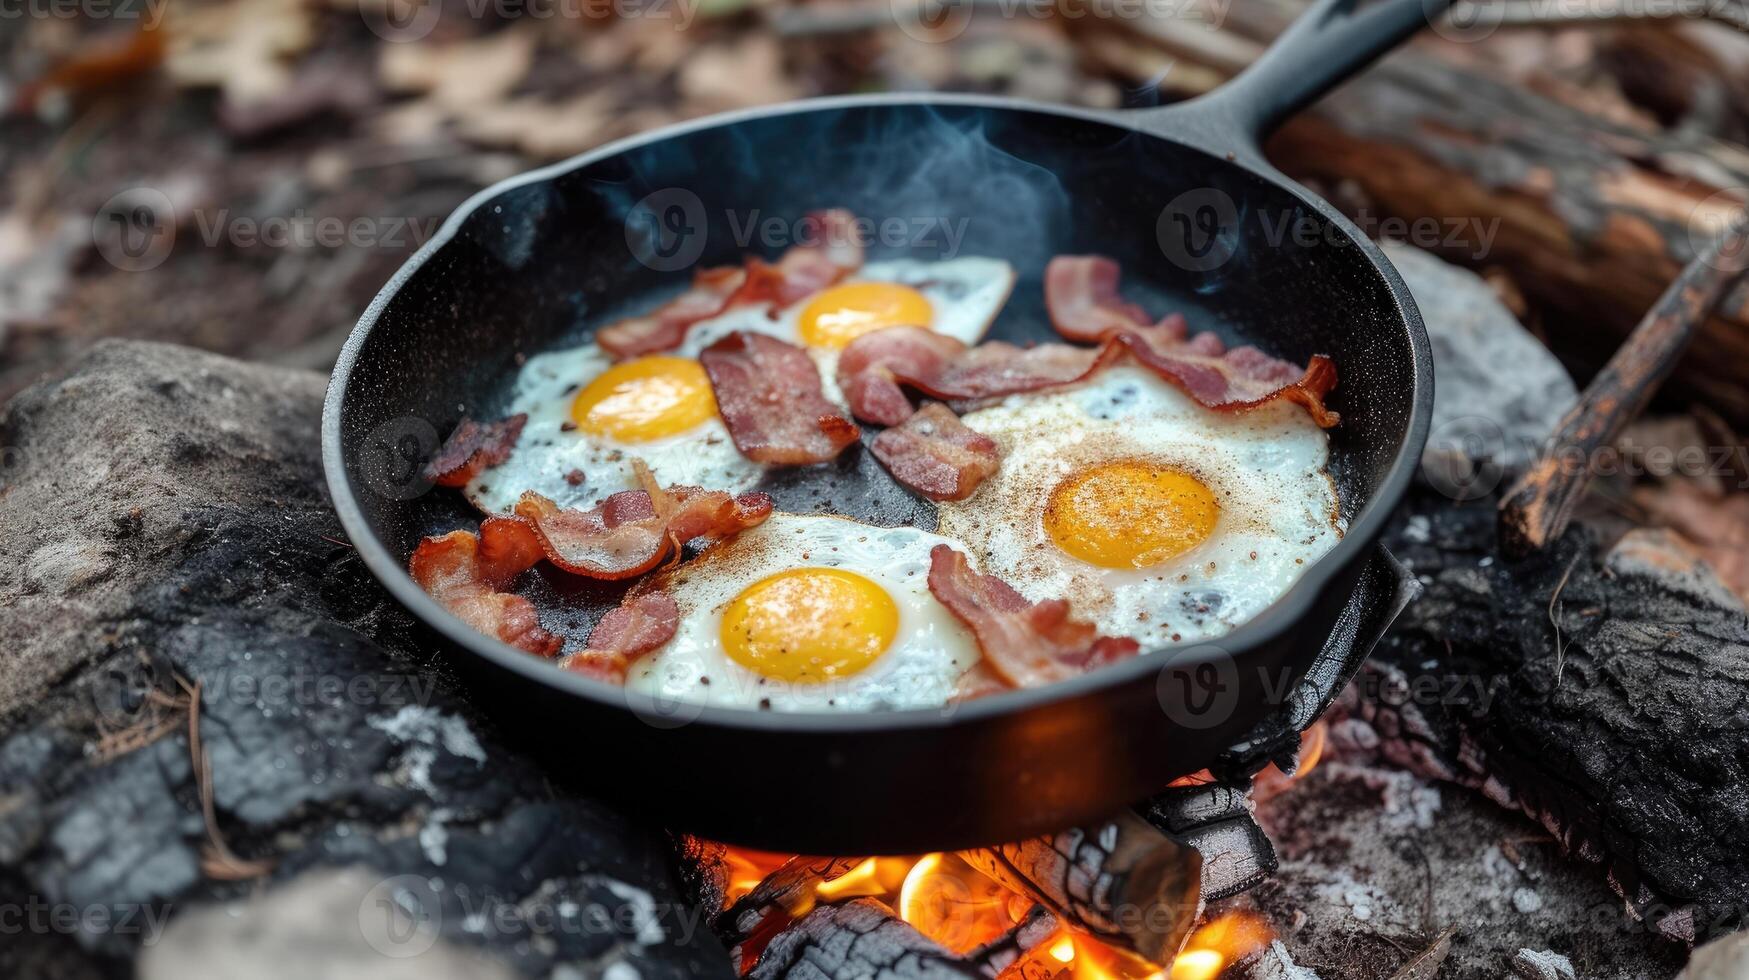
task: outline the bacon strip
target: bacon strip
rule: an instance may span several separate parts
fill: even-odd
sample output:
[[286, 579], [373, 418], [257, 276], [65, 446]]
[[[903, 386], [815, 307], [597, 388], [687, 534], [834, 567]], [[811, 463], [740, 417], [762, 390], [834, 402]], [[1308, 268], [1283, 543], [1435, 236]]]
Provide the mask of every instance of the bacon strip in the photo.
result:
[[801, 348], [764, 334], [737, 332], [727, 335], [700, 353], [699, 360], [710, 377], [721, 416], [740, 454], [754, 461], [782, 466], [827, 462], [860, 438], [860, 429], [822, 394], [820, 377], [812, 358]]
[[932, 401], [918, 410], [901, 425], [885, 429], [872, 441], [871, 450], [899, 483], [932, 500], [960, 500], [970, 496], [984, 480], [995, 473], [999, 464], [998, 446], [994, 440], [965, 426], [950, 408]]
[[1117, 262], [1101, 256], [1058, 256], [1048, 264], [1045, 275], [1046, 305], [1054, 327], [1066, 339], [1121, 344], [1135, 359], [1206, 407], [1224, 411], [1246, 409], [1280, 398], [1300, 404], [1321, 428], [1335, 426], [1341, 418], [1323, 403], [1338, 381], [1335, 365], [1327, 356], [1315, 355], [1303, 370], [1248, 345], [1228, 350], [1219, 337], [1209, 331], [1191, 336], [1183, 316], [1174, 313], [1153, 324], [1141, 307], [1123, 301], [1117, 292], [1121, 273]]
[[[462, 529], [422, 540], [409, 561], [409, 573], [424, 591], [475, 630], [533, 654], [550, 657], [559, 653], [562, 639], [541, 627], [534, 605], [520, 596], [499, 591], [510, 579], [534, 564], [532, 560], [522, 563], [527, 554], [511, 543], [523, 534], [513, 519], [490, 519], [482, 524], [480, 535]], [[496, 549], [485, 547], [485, 541], [496, 541]]]
[[791, 248], [774, 264], [750, 257], [743, 267], [714, 267], [698, 271], [691, 289], [653, 311], [605, 326], [596, 333], [596, 342], [618, 360], [671, 349], [682, 343], [691, 327], [736, 305], [768, 303], [783, 307], [833, 284], [863, 263], [863, 250], [855, 229], [856, 218], [847, 211], [835, 209], [810, 213], [802, 222], [802, 243]]
[[464, 486], [484, 468], [496, 466], [508, 459], [519, 438], [528, 416], [520, 413], [495, 422], [481, 423], [464, 417], [427, 464], [423, 475], [437, 485], [453, 487]]
[[746, 282], [733, 298], [731, 305], [743, 303], [769, 303], [782, 308], [832, 285], [863, 263], [863, 249], [856, 232], [854, 215], [842, 209], [810, 212], [801, 223], [802, 243], [791, 248], [774, 264], [756, 258], [748, 259]]
[[1099, 341], [1110, 331], [1149, 325], [1152, 321], [1140, 306], [1122, 300], [1118, 290], [1122, 270], [1116, 261], [1100, 256], [1063, 256], [1054, 257], [1047, 265], [1044, 276], [1044, 291], [1047, 310], [1058, 333], [1069, 340], [1088, 342]]
[[772, 510], [772, 499], [764, 493], [731, 494], [692, 487], [659, 488], [641, 462], [635, 464], [643, 490], [617, 492], [591, 511], [564, 509], [536, 492], [525, 492], [514, 509], [517, 516], [531, 523], [547, 559], [566, 572], [604, 580], [626, 579], [652, 569], [694, 537], [730, 535], [763, 522]]
[[667, 643], [676, 632], [679, 619], [678, 607], [672, 597], [661, 591], [625, 597], [620, 606], [606, 613], [591, 632], [585, 649], [566, 656], [560, 663], [563, 668], [615, 685], [623, 685], [631, 662], [638, 657]]
[[973, 572], [965, 556], [944, 543], [932, 549], [928, 585], [933, 595], [971, 629], [983, 653], [984, 663], [1000, 681], [1017, 688], [1037, 686], [1063, 680], [1135, 655], [1140, 648], [1131, 638], [1100, 636], [1095, 625], [1070, 618], [1069, 604], [1060, 598], [1032, 604], [998, 577]]
[[900, 425], [912, 416], [913, 407], [904, 389], [912, 389], [934, 398], [955, 403], [955, 408], [985, 399], [1068, 384], [1086, 378], [1120, 354], [1111, 344], [1090, 348], [1048, 343], [1025, 348], [995, 340], [970, 348], [955, 339], [918, 327], [896, 327], [865, 334], [846, 346], [839, 359], [838, 380], [855, 417], [882, 425]]
[[745, 268], [729, 266], [705, 268], [696, 273], [690, 289], [646, 314], [617, 321], [598, 330], [594, 338], [599, 346], [618, 360], [671, 349], [681, 344], [692, 325], [721, 313], [749, 279]]
[[1323, 355], [1314, 355], [1302, 371], [1249, 345], [1226, 350], [1217, 336], [1204, 332], [1186, 343], [1159, 342], [1141, 333], [1126, 331], [1112, 337], [1147, 368], [1181, 389], [1206, 408], [1228, 411], [1254, 407], [1279, 398], [1301, 404], [1319, 427], [1329, 428], [1338, 424], [1341, 415], [1325, 407], [1324, 399], [1338, 382], [1334, 361]]

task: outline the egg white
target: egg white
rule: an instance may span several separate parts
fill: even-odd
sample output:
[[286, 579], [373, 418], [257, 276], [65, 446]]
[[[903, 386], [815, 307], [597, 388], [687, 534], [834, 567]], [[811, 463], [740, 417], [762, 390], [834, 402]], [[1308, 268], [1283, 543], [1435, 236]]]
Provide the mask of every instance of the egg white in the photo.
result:
[[[1096, 621], [1103, 633], [1134, 637], [1145, 647], [1213, 639], [1251, 619], [1285, 593], [1303, 572], [1337, 543], [1343, 531], [1334, 485], [1327, 473], [1327, 437], [1298, 406], [1278, 401], [1249, 411], [1225, 413], [1207, 409], [1144, 368], [1121, 364], [1075, 386], [1043, 394], [1017, 395], [964, 416], [966, 425], [995, 439], [1001, 447], [1001, 469], [968, 500], [939, 505], [939, 532], [964, 542], [986, 571], [1002, 578], [1031, 601], [1067, 597], [1077, 617]], [[1208, 538], [1183, 554], [1146, 569], [1107, 569], [1061, 552], [1044, 528], [1043, 514], [1052, 490], [1069, 474], [1094, 463], [1134, 458], [1170, 465], [1197, 476], [1216, 496], [1222, 510]]]
[[[910, 527], [882, 528], [832, 516], [774, 514], [763, 524], [710, 547], [698, 557], [659, 575], [653, 584], [673, 596], [680, 611], [680, 627], [670, 642], [632, 664], [626, 687], [666, 699], [723, 706], [788, 711], [869, 711], [942, 706], [952, 697], [957, 679], [982, 656], [972, 634], [928, 591], [927, 580], [930, 548], [941, 543], [964, 547], [941, 536]], [[731, 660], [721, 646], [720, 631], [725, 608], [748, 586], [774, 573], [804, 567], [838, 568], [857, 573], [879, 584], [899, 607], [898, 628], [891, 645], [872, 665], [854, 675], [822, 683], [797, 683], [767, 678]]]
[[[511, 457], [499, 466], [484, 470], [463, 489], [470, 500], [485, 512], [502, 512], [511, 509], [524, 491], [533, 490], [566, 507], [591, 508], [615, 492], [639, 488], [632, 467], [633, 458], [643, 460], [661, 485], [688, 485], [740, 493], [755, 487], [766, 468], [740, 455], [720, 417], [714, 416], [686, 431], [648, 441], [620, 441], [607, 436], [562, 428], [571, 419], [570, 408], [580, 388], [612, 366], [613, 360], [593, 343], [529, 358], [516, 380], [509, 413], [527, 413], [528, 420]], [[582, 483], [574, 486], [566, 478], [574, 469], [584, 474]]]

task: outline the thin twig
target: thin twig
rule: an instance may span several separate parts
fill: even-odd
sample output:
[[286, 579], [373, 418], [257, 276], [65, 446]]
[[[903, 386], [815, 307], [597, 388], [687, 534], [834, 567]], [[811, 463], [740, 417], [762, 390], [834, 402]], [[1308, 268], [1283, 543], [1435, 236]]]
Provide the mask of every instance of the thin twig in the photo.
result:
[[1583, 556], [1583, 552], [1576, 554], [1565, 570], [1550, 598], [1548, 609], [1548, 617], [1554, 630], [1555, 638], [1555, 681], [1554, 688], [1558, 690], [1563, 676], [1565, 646], [1556, 609], [1559, 600], [1579, 560]]

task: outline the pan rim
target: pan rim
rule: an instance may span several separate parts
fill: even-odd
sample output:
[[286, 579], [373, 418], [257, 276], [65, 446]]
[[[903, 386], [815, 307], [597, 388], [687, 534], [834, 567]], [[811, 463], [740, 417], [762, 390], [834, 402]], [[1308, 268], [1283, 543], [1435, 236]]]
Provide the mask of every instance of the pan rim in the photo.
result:
[[[1254, 151], [1255, 143], [1236, 131], [1204, 125], [1191, 112], [1182, 117], [1187, 130], [1205, 130], [1180, 136], [1160, 127], [1167, 109], [1099, 110], [976, 94], [883, 93], [810, 99], [707, 116], [620, 139], [571, 158], [510, 177], [478, 191], [459, 206], [428, 241], [402, 264], [366, 307], [338, 354], [324, 399], [321, 434], [323, 466], [333, 506], [347, 536], [371, 573], [399, 603], [453, 644], [527, 680], [600, 706], [656, 721], [682, 715], [686, 724], [734, 730], [806, 732], [823, 735], [956, 727], [1072, 701], [1129, 685], [1166, 667], [1193, 666], [1223, 657], [1236, 661], [1276, 640], [1306, 618], [1333, 578], [1367, 556], [1407, 490], [1430, 430], [1434, 381], [1430, 345], [1421, 315], [1401, 276], [1380, 249], [1331, 204], [1285, 176]], [[376, 322], [410, 279], [486, 204], [517, 188], [544, 182], [637, 148], [697, 132], [763, 118], [854, 108], [928, 107], [937, 105], [1044, 114], [1109, 125], [1145, 137], [1173, 142], [1243, 168], [1280, 187], [1342, 231], [1383, 278], [1410, 343], [1412, 392], [1406, 433], [1388, 470], [1332, 551], [1312, 563], [1286, 593], [1253, 618], [1213, 641], [1169, 645], [1084, 675], [1037, 688], [1025, 688], [940, 707], [849, 713], [765, 711], [674, 702], [573, 674], [472, 629], [426, 594], [370, 527], [363, 514], [344, 457], [342, 425], [348, 383]], [[1230, 146], [1210, 147], [1212, 137], [1230, 141]]]

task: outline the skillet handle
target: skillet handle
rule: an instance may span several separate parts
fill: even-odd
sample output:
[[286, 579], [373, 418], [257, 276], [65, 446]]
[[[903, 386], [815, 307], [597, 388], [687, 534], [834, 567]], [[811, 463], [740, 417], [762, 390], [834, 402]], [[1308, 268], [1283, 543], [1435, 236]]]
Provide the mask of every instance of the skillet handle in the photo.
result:
[[1356, 0], [1318, 0], [1292, 23], [1256, 61], [1224, 85], [1193, 100], [1155, 110], [1163, 119], [1179, 115], [1201, 115], [1223, 128], [1260, 143], [1281, 121], [1369, 65], [1419, 30], [1442, 16], [1454, 0], [1375, 0], [1356, 12]]

